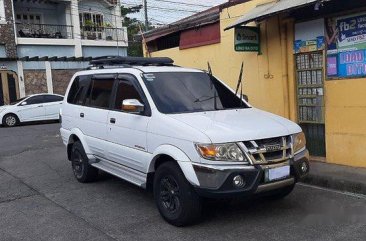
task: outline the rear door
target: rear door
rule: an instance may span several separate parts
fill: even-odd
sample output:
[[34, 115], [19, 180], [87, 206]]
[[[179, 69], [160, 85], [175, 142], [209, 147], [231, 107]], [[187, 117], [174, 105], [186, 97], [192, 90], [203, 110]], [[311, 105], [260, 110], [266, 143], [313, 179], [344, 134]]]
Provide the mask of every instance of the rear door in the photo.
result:
[[105, 158], [106, 156], [107, 127], [109, 110], [111, 102], [111, 96], [116, 74], [103, 74], [101, 75], [95, 75], [91, 76], [91, 83], [85, 96], [85, 101], [79, 109], [79, 128], [84, 134], [89, 147], [91, 151], [95, 156]]
[[59, 119], [59, 115], [60, 109], [63, 99], [63, 97], [62, 96], [54, 95], [45, 95], [44, 105], [45, 109], [45, 118], [48, 120], [55, 120]]
[[67, 98], [67, 104], [62, 105], [62, 126], [67, 129], [75, 128], [79, 129], [82, 124], [80, 118], [81, 107], [84, 103], [86, 94], [91, 84], [91, 75], [81, 75], [76, 77], [75, 77], [68, 93]]
[[[146, 132], [148, 123], [150, 120], [151, 112], [146, 98], [137, 80], [133, 75], [125, 74], [119, 74], [117, 81], [111, 110], [108, 117], [108, 149], [108, 159], [141, 172], [146, 172], [148, 163], [151, 159], [151, 155], [147, 151], [147, 134]], [[122, 109], [122, 102], [127, 99], [136, 99], [144, 104], [145, 108], [144, 112], [139, 114], [130, 113]]]
[[45, 120], [45, 114], [44, 99], [44, 95], [38, 95], [29, 98], [22, 102], [18, 105], [18, 114], [22, 122], [23, 121], [32, 121]]

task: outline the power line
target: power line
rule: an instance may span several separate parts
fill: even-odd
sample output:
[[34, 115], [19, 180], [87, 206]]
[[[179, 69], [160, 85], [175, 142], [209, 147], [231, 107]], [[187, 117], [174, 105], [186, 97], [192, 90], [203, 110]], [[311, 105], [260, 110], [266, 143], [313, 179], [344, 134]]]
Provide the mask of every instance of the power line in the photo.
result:
[[212, 6], [204, 5], [200, 4], [188, 3], [173, 1], [167, 0], [159, 0], [159, 2], [171, 3], [176, 4], [188, 6], [198, 7], [209, 8], [214, 7]]

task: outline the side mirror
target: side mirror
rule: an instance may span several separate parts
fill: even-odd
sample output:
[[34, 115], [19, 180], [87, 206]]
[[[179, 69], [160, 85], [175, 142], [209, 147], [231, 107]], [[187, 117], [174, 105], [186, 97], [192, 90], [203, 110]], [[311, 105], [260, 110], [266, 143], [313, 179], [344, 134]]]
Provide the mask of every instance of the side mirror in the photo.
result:
[[25, 101], [21, 103], [21, 106], [27, 105], [27, 102]]
[[139, 100], [135, 99], [124, 99], [122, 103], [122, 110], [126, 112], [133, 113], [142, 113], [144, 110], [144, 106]]
[[243, 94], [242, 96], [242, 100], [243, 98], [247, 103], [249, 100], [249, 99], [247, 95]]

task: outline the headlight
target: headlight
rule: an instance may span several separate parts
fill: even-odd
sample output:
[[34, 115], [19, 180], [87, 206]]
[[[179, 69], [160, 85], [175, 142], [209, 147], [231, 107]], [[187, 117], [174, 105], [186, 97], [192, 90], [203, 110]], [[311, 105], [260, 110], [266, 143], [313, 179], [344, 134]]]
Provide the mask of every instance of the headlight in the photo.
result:
[[294, 153], [296, 153], [301, 150], [305, 148], [306, 144], [306, 141], [305, 134], [303, 132], [293, 135], [293, 143]]
[[242, 162], [247, 162], [247, 160], [244, 154], [236, 143], [227, 143], [225, 144], [196, 144], [196, 148], [198, 152], [203, 158], [215, 161], [221, 161]]

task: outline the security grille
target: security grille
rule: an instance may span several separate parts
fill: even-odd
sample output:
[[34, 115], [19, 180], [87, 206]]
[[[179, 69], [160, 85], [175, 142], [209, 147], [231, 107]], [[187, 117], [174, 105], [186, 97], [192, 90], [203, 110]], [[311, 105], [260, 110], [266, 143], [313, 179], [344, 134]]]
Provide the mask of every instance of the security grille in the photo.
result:
[[323, 71], [323, 56], [322, 52], [312, 52], [310, 53], [304, 53], [296, 55], [297, 78], [298, 100], [299, 122], [302, 123], [313, 123], [324, 124], [324, 94]]
[[243, 148], [248, 154], [253, 164], [267, 164], [281, 162], [289, 159], [293, 157], [292, 144], [292, 140], [291, 136], [286, 136], [282, 137], [278, 137], [274, 138], [264, 139], [249, 141], [243, 141]]

